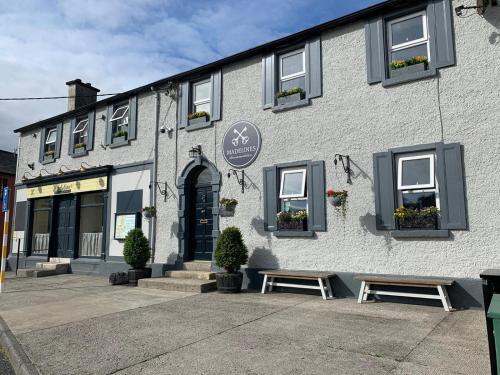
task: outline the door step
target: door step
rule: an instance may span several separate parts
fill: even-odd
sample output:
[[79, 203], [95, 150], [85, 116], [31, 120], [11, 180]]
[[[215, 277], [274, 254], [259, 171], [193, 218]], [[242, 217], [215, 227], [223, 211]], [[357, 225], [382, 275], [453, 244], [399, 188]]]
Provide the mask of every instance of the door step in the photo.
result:
[[208, 280], [214, 280], [215, 278], [215, 272], [197, 271], [180, 270], [176, 270], [174, 271], [166, 271], [165, 273], [165, 277], [169, 278], [182, 279], [187, 279]]
[[208, 261], [190, 261], [188, 262], [184, 262], [183, 265], [183, 270], [192, 271], [199, 271], [210, 272], [211, 270], [211, 266], [212, 262]]
[[164, 278], [160, 278], [140, 279], [138, 282], [138, 287], [142, 288], [157, 289], [171, 291], [179, 291], [188, 292], [203, 293], [212, 291], [216, 289], [216, 280], [184, 279], [168, 277]]
[[50, 276], [62, 274], [66, 274], [69, 272], [69, 268], [70, 264], [69, 263], [49, 262], [40, 262], [36, 264], [35, 268], [25, 269], [18, 269], [17, 276], [20, 277], [31, 277], [33, 278]]

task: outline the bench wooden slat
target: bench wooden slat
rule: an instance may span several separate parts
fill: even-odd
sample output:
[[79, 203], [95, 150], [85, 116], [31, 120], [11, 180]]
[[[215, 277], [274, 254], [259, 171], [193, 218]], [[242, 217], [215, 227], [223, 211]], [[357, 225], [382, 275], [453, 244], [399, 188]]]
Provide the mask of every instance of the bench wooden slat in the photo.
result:
[[331, 278], [335, 276], [335, 273], [324, 271], [299, 271], [277, 270], [263, 270], [258, 272], [259, 274], [263, 275], [267, 275], [271, 277], [292, 278], [308, 280], [315, 280], [319, 278]]
[[416, 286], [416, 287], [424, 285], [434, 286], [441, 285], [451, 286], [454, 282], [454, 280], [450, 279], [431, 278], [425, 277], [419, 278], [419, 277], [389, 276], [363, 275], [358, 275], [353, 278], [359, 281], [364, 281], [368, 283], [379, 284], [395, 285], [404, 286]]

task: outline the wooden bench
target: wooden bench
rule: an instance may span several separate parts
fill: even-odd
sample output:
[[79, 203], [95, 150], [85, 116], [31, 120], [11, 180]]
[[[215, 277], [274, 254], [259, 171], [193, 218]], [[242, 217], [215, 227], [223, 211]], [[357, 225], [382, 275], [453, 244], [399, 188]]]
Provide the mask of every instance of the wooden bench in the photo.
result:
[[[327, 292], [329, 299], [333, 298], [333, 290], [330, 282], [330, 278], [334, 278], [335, 274], [330, 272], [314, 271], [302, 271], [280, 270], [263, 270], [258, 273], [265, 276], [264, 277], [261, 294], [264, 294], [267, 286], [269, 287], [268, 291], [271, 292], [274, 286], [320, 290], [323, 299], [327, 300]], [[276, 282], [275, 279], [286, 279], [309, 280], [318, 281], [318, 286], [312, 285], [298, 284], [283, 282]]]
[[[447, 311], [451, 311], [452, 307], [446, 288], [454, 283], [454, 280], [448, 279], [421, 277], [392, 276], [370, 275], [359, 275], [354, 277], [355, 280], [361, 281], [361, 286], [358, 301], [360, 303], [367, 300], [369, 294], [377, 295], [398, 296], [414, 298], [436, 299], [441, 301], [446, 312]], [[372, 285], [381, 285], [407, 287], [430, 288], [437, 288], [438, 294], [411, 293], [395, 291], [386, 291], [373, 289]]]

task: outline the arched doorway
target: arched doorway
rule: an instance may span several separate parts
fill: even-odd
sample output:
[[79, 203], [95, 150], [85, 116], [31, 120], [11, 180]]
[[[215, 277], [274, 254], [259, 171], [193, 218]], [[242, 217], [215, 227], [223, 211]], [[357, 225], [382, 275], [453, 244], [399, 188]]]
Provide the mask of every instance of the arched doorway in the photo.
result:
[[221, 176], [216, 167], [202, 156], [193, 160], [186, 166], [178, 179], [177, 186], [179, 190], [179, 230], [178, 234], [179, 242], [179, 261], [211, 261], [219, 231], [218, 214], [218, 206]]

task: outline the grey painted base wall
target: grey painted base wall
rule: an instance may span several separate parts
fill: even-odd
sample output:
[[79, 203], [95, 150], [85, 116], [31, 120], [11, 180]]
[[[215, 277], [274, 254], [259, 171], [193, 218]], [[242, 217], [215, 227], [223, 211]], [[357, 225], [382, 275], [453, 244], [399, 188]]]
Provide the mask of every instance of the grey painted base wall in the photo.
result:
[[[453, 307], [457, 309], [465, 309], [469, 308], [476, 309], [483, 309], [483, 304], [482, 283], [481, 279], [455, 279], [455, 284], [448, 288], [448, 293]], [[332, 282], [335, 298], [357, 298], [360, 287], [360, 283], [352, 278], [357, 274], [344, 272], [338, 272]], [[261, 269], [250, 268], [242, 268], [241, 270], [244, 276], [243, 288], [261, 290], [262, 286], [263, 277], [257, 273]], [[385, 301], [422, 305], [442, 306], [441, 301], [421, 299], [385, 296], [370, 296], [370, 299], [376, 298]], [[278, 291], [320, 295], [319, 291], [303, 289], [297, 289], [277, 288]], [[387, 287], [377, 286], [378, 289], [402, 291], [407, 292], [422, 292], [422, 289], [405, 287]]]

